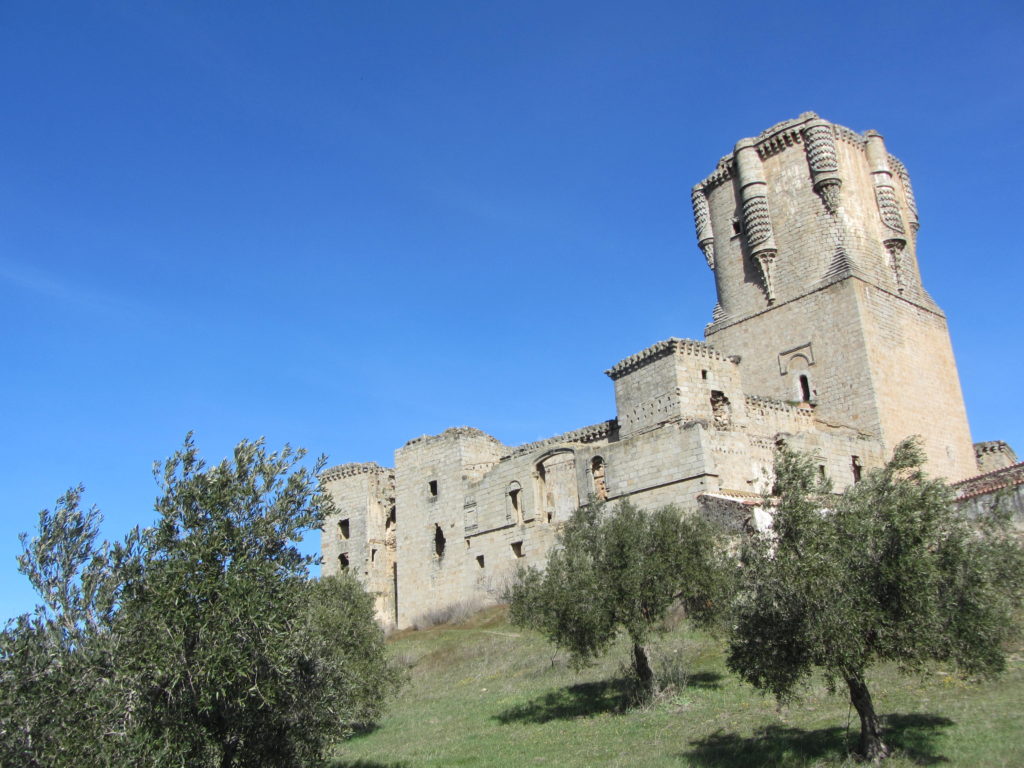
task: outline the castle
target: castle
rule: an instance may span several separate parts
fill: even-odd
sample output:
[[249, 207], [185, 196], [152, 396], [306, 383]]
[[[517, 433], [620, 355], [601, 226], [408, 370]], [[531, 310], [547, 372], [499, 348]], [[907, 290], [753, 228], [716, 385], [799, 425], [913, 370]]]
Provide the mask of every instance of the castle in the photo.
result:
[[715, 277], [717, 300], [704, 342], [674, 338], [660, 341], [605, 370], [614, 384], [616, 417], [538, 442], [512, 447], [477, 429], [463, 427], [413, 439], [396, 451], [394, 469], [371, 463], [344, 464], [321, 475], [340, 512], [325, 525], [322, 542], [325, 575], [349, 568], [376, 597], [377, 618], [386, 626], [405, 628], [425, 613], [460, 600], [489, 599], [518, 565], [543, 564], [563, 522], [587, 499], [629, 501], [646, 508], [667, 504], [713, 516], [737, 527], [762, 527], [761, 496], [769, 487], [774, 448], [781, 442], [813, 456], [838, 489], [857, 481], [863, 471], [880, 466], [903, 437], [921, 435], [930, 473], [957, 482], [983, 471], [1000, 471], [1017, 461], [1005, 444], [972, 445], [945, 316], [921, 284], [916, 247], [918, 214], [906, 169], [875, 131], [860, 134], [807, 113], [739, 142], [691, 192], [698, 245]]

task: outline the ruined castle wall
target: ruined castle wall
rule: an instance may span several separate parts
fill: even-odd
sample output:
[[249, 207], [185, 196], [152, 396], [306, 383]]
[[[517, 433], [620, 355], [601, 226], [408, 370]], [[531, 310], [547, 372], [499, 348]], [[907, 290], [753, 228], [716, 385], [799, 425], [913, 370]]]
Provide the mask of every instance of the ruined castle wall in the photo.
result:
[[396, 452], [396, 503], [399, 519], [397, 538], [398, 561], [397, 580], [397, 614], [399, 627], [408, 626], [425, 613], [436, 610], [464, 597], [464, 540], [465, 514], [464, 477], [484, 472], [483, 466], [496, 462], [504, 447], [493, 438], [477, 430], [458, 427], [438, 436], [417, 438]]
[[393, 515], [394, 507], [394, 475], [392, 471], [371, 463], [342, 465], [324, 471], [320, 478], [334, 502], [337, 512], [326, 519], [321, 537], [321, 546], [323, 558], [322, 572], [326, 577], [347, 570], [359, 579], [374, 598], [377, 618], [383, 625], [392, 625], [395, 621], [393, 590], [396, 543]]

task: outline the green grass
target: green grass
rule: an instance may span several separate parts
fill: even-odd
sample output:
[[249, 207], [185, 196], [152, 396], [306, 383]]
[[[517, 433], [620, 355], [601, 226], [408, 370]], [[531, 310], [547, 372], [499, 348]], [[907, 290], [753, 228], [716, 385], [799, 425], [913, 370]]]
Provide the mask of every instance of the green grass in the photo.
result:
[[[508, 626], [500, 607], [482, 612], [463, 625], [402, 633], [388, 644], [396, 660], [409, 667], [409, 683], [376, 728], [339, 746], [333, 768], [414, 768], [462, 766], [790, 766], [855, 765], [847, 750], [855, 743], [859, 726], [845, 696], [829, 694], [822, 683], [811, 684], [802, 700], [782, 709], [725, 670], [722, 642], [680, 628], [659, 643], [661, 655], [690, 674], [679, 686], [645, 708], [630, 708], [625, 702], [620, 672], [629, 652], [623, 644], [598, 665], [576, 673], [540, 636]], [[886, 765], [1024, 766], [1024, 660], [1012, 654], [1007, 672], [999, 680], [968, 684], [939, 666], [920, 676], [902, 676], [889, 666], [872, 669], [869, 680], [876, 707], [886, 720], [887, 739], [897, 753]]]

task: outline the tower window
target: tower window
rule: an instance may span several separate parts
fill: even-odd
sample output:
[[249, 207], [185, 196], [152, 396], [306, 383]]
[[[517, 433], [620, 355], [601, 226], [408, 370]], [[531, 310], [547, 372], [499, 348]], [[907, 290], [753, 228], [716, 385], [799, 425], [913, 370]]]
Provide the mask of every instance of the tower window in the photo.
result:
[[350, 538], [350, 520], [347, 518], [339, 521], [339, 526], [341, 538], [346, 540]]
[[428, 481], [428, 490], [431, 497], [438, 497], [438, 482], [436, 479]]
[[480, 569], [483, 569], [485, 566], [485, 556], [483, 555], [476, 556], [476, 561]]
[[851, 457], [851, 465], [853, 480], [855, 483], [860, 481], [862, 477], [862, 466], [858, 456], [855, 455]]
[[605, 464], [602, 457], [598, 456], [592, 459], [591, 464], [591, 471], [593, 483], [593, 493], [597, 501], [606, 501], [608, 494], [605, 479]]
[[522, 505], [523, 501], [521, 485], [514, 480], [508, 487], [508, 493], [511, 510], [511, 515], [513, 520], [518, 523], [522, 523], [524, 518]]
[[435, 532], [434, 537], [435, 553], [437, 558], [443, 558], [445, 551], [446, 540], [440, 525], [435, 524]]
[[802, 403], [810, 403], [811, 399], [811, 390], [808, 377], [802, 373], [799, 377], [799, 381], [801, 393]]
[[348, 570], [350, 564], [349, 557], [347, 553], [341, 553], [339, 556], [339, 561], [341, 570]]
[[514, 558], [520, 558], [524, 557], [523, 550], [523, 542], [521, 541], [511, 543], [511, 547], [513, 554]]

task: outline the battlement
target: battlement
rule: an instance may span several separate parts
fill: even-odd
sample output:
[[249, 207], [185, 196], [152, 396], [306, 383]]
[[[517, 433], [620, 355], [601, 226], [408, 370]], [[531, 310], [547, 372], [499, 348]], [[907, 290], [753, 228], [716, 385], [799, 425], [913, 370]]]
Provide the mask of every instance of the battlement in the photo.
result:
[[618, 432], [618, 420], [612, 419], [565, 433], [539, 441], [532, 442], [518, 446], [502, 456], [502, 460], [517, 457], [536, 452], [547, 447], [561, 444], [574, 443], [588, 444], [612, 438]]
[[424, 435], [410, 440], [405, 443], [403, 448], [415, 446], [422, 446], [436, 442], [466, 438], [483, 438], [494, 443], [495, 445], [505, 447], [498, 439], [479, 429], [466, 426], [448, 428], [438, 435]]
[[624, 359], [611, 368], [605, 371], [606, 375], [615, 380], [634, 372], [660, 359], [673, 354], [712, 359], [724, 362], [734, 362], [716, 350], [713, 346], [701, 341], [673, 337], [656, 343], [635, 354]]
[[1007, 443], [1003, 441], [988, 441], [974, 444], [974, 450], [978, 468], [984, 473], [1008, 467], [1018, 462], [1017, 456]]
[[375, 474], [382, 475], [393, 474], [393, 469], [383, 467], [374, 462], [365, 462], [363, 463], [349, 463], [338, 465], [325, 469], [320, 473], [320, 477], [323, 482], [328, 482], [365, 474]]

